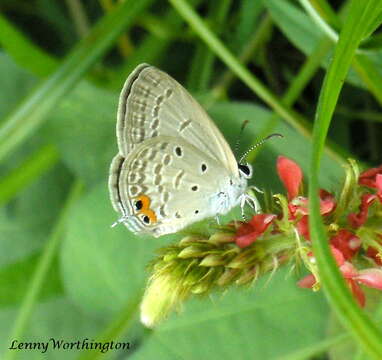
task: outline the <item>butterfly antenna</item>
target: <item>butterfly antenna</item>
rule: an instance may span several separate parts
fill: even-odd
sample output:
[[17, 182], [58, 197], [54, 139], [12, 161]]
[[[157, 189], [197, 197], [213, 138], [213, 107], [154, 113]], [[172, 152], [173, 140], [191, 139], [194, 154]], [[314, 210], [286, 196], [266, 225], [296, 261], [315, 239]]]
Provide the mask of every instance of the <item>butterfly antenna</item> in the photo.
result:
[[240, 143], [242, 135], [243, 132], [245, 128], [249, 122], [250, 121], [246, 120], [242, 122], [241, 128], [238, 137], [235, 144], [235, 152], [237, 155], [240, 149]]
[[274, 137], [278, 137], [281, 138], [284, 136], [278, 133], [274, 133], [272, 134], [271, 134], [257, 143], [250, 147], [241, 157], [239, 161], [239, 164], [241, 164], [244, 158], [246, 158], [248, 154], [258, 147], [262, 145], [268, 140]]

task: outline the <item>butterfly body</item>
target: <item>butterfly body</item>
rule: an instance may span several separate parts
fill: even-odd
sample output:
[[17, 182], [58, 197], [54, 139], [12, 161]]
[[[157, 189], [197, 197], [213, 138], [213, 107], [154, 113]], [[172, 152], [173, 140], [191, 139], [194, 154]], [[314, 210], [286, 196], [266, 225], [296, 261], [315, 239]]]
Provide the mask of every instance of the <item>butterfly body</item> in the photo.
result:
[[109, 186], [113, 206], [122, 216], [120, 221], [135, 233], [147, 233], [156, 237], [181, 230], [192, 223], [206, 218], [224, 214], [243, 201], [250, 173], [239, 168], [230, 148], [216, 126], [200, 106], [182, 86], [165, 73], [149, 65], [143, 64], [136, 68], [128, 78], [120, 95], [117, 124], [117, 135], [119, 151], [111, 163]]

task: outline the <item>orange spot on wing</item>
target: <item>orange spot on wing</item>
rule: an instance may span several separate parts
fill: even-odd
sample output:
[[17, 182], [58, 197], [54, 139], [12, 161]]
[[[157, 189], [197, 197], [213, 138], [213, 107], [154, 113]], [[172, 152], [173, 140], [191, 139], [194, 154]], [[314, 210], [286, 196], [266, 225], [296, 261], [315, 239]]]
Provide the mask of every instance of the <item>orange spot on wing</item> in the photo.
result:
[[149, 197], [145, 195], [141, 195], [136, 198], [137, 202], [138, 201], [140, 200], [142, 203], [142, 207], [141, 211], [148, 209], [149, 209], [151, 201]]
[[141, 213], [148, 216], [150, 220], [150, 224], [153, 224], [157, 222], [157, 218], [155, 212], [150, 209], [144, 209], [146, 210], [141, 210]]
[[153, 224], [157, 222], [157, 218], [155, 213], [154, 211], [150, 209], [151, 200], [148, 196], [144, 195], [141, 195], [136, 198], [136, 201], [139, 201], [139, 199], [142, 203], [142, 208], [136, 213], [139, 214], [143, 214], [149, 217], [150, 221], [150, 224]]

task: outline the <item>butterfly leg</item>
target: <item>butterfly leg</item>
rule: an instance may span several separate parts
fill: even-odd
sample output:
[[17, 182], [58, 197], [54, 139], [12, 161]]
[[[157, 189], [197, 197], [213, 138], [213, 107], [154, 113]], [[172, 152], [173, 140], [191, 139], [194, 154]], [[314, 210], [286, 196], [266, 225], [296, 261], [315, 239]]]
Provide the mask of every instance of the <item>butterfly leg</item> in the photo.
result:
[[245, 194], [245, 201], [255, 212], [257, 214], [262, 212], [261, 206], [257, 198], [254, 194], [254, 191], [258, 192], [263, 194], [264, 192], [256, 187], [255, 186], [251, 186], [248, 190], [249, 190], [248, 193]]
[[246, 217], [244, 212], [244, 208], [247, 201], [246, 198], [246, 194], [243, 194], [241, 197], [240, 202], [241, 214], [243, 221], [246, 221]]

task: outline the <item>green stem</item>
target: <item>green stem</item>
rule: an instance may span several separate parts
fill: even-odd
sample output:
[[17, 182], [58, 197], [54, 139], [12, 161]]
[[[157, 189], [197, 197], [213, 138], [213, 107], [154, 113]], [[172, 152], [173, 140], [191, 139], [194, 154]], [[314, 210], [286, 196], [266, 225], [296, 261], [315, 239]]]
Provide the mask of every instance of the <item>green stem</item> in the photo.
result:
[[58, 153], [56, 149], [53, 145], [46, 145], [41, 148], [30, 156], [27, 160], [7, 175], [0, 179], [0, 205], [5, 204], [22, 189], [42, 174], [52, 168], [58, 162]]
[[[333, 43], [327, 39], [322, 39], [315, 49], [310, 55], [290, 85], [282, 99], [283, 103], [291, 107], [297, 100], [307, 84], [319, 68], [322, 62], [322, 60], [331, 48]], [[280, 119], [277, 114], [273, 114], [269, 119], [265, 128], [259, 135], [256, 141], [257, 142], [261, 139], [274, 132], [274, 129], [277, 125]], [[247, 158], [250, 163], [253, 162], [260, 149], [260, 147], [251, 152]]]
[[90, 29], [90, 25], [83, 5], [81, 1], [82, 0], [66, 0], [67, 6], [72, 17], [74, 22], [75, 27], [80, 38], [81, 38], [85, 37], [88, 33]]
[[[272, 28], [273, 23], [271, 18], [268, 13], [261, 21], [258, 26], [254, 35], [250, 39], [243, 49], [241, 53], [238, 57], [239, 61], [244, 64], [248, 63], [252, 56], [257, 50], [264, 42], [269, 33]], [[234, 79], [235, 79], [235, 74], [228, 68], [217, 83], [212, 90], [212, 95], [214, 100], [220, 99], [224, 95]]]

